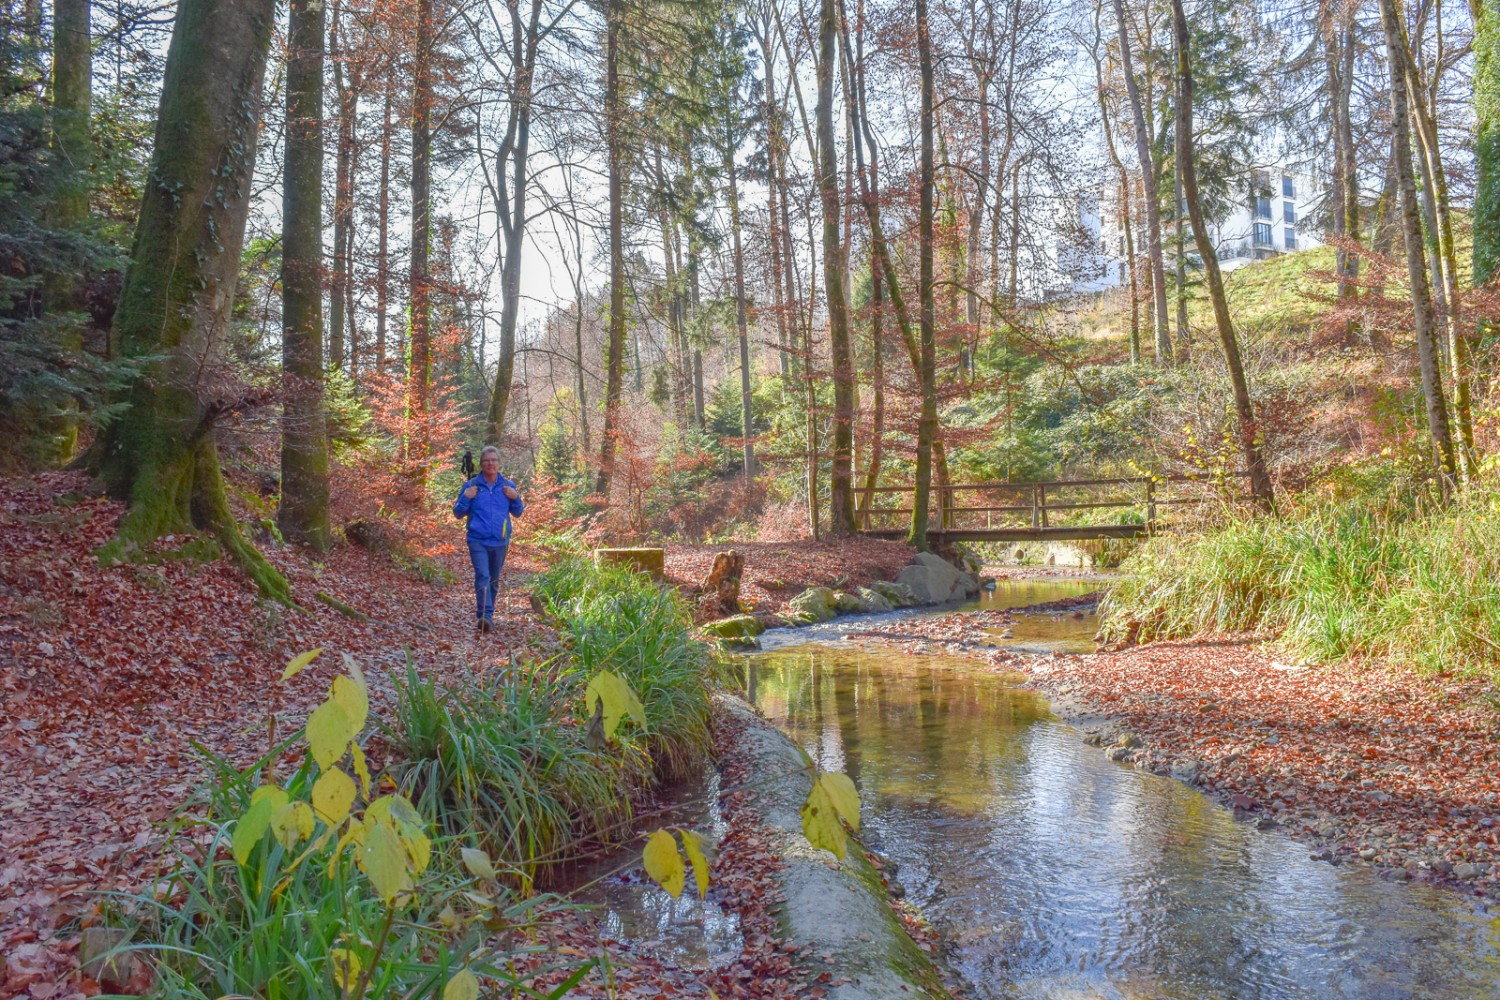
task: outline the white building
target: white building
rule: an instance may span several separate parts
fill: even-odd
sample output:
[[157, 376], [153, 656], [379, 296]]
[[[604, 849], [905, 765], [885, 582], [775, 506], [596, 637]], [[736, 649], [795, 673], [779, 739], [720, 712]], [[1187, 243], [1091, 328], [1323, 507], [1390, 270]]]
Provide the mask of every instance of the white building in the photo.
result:
[[[1306, 208], [1322, 196], [1312, 176], [1281, 167], [1255, 168], [1246, 176], [1243, 193], [1226, 218], [1208, 223], [1221, 269], [1231, 270], [1255, 260], [1322, 245], [1320, 229], [1305, 223]], [[1096, 237], [1099, 259], [1093, 276], [1083, 276], [1071, 286], [1075, 293], [1097, 292], [1128, 284], [1129, 275], [1119, 209], [1120, 189], [1118, 182], [1104, 185], [1099, 194], [1084, 194], [1078, 199], [1077, 216], [1080, 226]], [[1174, 267], [1175, 219], [1164, 219], [1164, 249], [1169, 270]], [[1184, 210], [1185, 255], [1189, 268], [1200, 266], [1196, 245]], [[1132, 235], [1138, 260], [1144, 265], [1146, 242], [1136, 213], [1133, 217]]]

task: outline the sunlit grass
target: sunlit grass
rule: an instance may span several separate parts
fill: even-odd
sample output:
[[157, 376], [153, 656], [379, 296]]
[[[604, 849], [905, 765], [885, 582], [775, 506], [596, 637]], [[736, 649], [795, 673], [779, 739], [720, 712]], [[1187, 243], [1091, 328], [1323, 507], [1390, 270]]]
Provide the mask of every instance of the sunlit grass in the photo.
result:
[[1450, 509], [1424, 513], [1413, 507], [1348, 504], [1315, 507], [1282, 519], [1244, 517], [1199, 537], [1162, 537], [1152, 540], [1126, 562], [1127, 576], [1107, 601], [1104, 633], [1118, 639], [1135, 627], [1142, 641], [1226, 632], [1254, 631], [1276, 636], [1285, 651], [1312, 661], [1331, 662], [1357, 656], [1375, 657], [1430, 671], [1453, 670], [1495, 672], [1500, 660], [1500, 553], [1491, 542], [1500, 530], [1500, 513], [1490, 496], [1475, 496]]

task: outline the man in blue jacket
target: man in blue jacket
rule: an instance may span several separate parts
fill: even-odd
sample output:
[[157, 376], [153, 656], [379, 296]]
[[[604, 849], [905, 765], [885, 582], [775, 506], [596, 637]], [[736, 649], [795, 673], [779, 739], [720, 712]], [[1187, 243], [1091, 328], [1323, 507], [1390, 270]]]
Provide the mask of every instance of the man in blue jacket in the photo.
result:
[[479, 630], [486, 633], [493, 628], [493, 614], [499, 579], [511, 536], [511, 518], [522, 516], [524, 504], [514, 483], [499, 474], [500, 456], [497, 448], [488, 445], [480, 454], [480, 474], [465, 483], [453, 507], [455, 517], [468, 519], [467, 542], [475, 574], [476, 610]]

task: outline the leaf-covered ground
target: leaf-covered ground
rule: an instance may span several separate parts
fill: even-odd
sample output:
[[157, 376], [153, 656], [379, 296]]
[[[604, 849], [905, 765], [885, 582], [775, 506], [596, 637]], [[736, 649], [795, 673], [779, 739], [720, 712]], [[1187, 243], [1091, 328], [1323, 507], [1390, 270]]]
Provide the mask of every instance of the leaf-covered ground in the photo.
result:
[[[553, 637], [531, 614], [526, 594], [512, 586], [504, 588], [495, 635], [475, 636], [461, 524], [434, 520], [421, 526], [424, 556], [449, 568], [454, 582], [430, 584], [399, 570], [387, 555], [341, 544], [319, 564], [292, 550], [264, 547], [271, 561], [289, 577], [298, 610], [259, 601], [252, 584], [226, 563], [176, 559], [101, 568], [92, 553], [112, 535], [124, 508], [116, 502], [87, 495], [83, 476], [60, 473], [0, 481], [0, 786], [5, 788], [0, 815], [0, 995], [73, 996], [59, 979], [73, 964], [74, 942], [58, 932], [93, 905], [95, 891], [136, 886], [157, 861], [158, 824], [190, 797], [204, 775], [195, 743], [245, 765], [266, 750], [266, 714], [274, 707], [299, 720], [320, 700], [340, 660], [327, 654], [289, 684], [277, 707], [280, 669], [295, 653], [319, 647], [357, 657], [375, 682], [377, 703], [385, 670], [403, 665], [406, 648], [425, 671], [481, 667], [528, 645], [548, 646]], [[506, 572], [512, 582], [536, 566], [519, 550]], [[322, 591], [369, 617], [355, 619], [317, 599]], [[187, 538], [167, 541], [163, 556]]]
[[[1315, 666], [1283, 662], [1254, 636], [1232, 636], [1163, 643], [1086, 655], [1024, 656], [992, 648], [1012, 613], [972, 612], [887, 622], [849, 634], [857, 640], [894, 642], [910, 653], [954, 653], [976, 657], [999, 671], [1023, 673], [1053, 699], [1054, 709], [1091, 730], [1091, 740], [1122, 763], [1180, 777], [1219, 797], [1246, 821], [1276, 827], [1308, 842], [1315, 857], [1335, 863], [1369, 864], [1387, 878], [1431, 881], [1482, 896], [1500, 896], [1500, 711], [1490, 684], [1469, 677], [1423, 675], [1370, 662]], [[1049, 608], [1048, 614], [1075, 614], [1067, 608]]]

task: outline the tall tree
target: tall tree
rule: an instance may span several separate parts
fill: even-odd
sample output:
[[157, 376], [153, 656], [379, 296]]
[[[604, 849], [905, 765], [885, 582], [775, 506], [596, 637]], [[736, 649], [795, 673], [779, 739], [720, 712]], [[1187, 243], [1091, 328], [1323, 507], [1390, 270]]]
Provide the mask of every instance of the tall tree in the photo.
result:
[[1134, 71], [1129, 27], [1122, 0], [1113, 0], [1121, 52], [1121, 67], [1133, 116], [1138, 160], [1145, 196], [1147, 251], [1154, 304], [1154, 320], [1156, 359], [1159, 365], [1170, 363], [1172, 357], [1162, 242], [1162, 231], [1157, 166], [1151, 146], [1151, 131], [1146, 119], [1145, 108]]
[[362, 70], [352, 55], [348, 22], [341, 2], [335, 0], [329, 34], [329, 52], [333, 65], [334, 90], [337, 103], [336, 159], [333, 214], [333, 264], [329, 292], [328, 363], [334, 368], [342, 368], [346, 361], [346, 322], [348, 326], [347, 357], [352, 373], [357, 352], [354, 333], [352, 262], [356, 144], [356, 121]]
[[52, 116], [54, 139], [59, 156], [69, 165], [68, 182], [57, 201], [58, 225], [64, 227], [80, 223], [88, 215], [88, 161], [90, 157], [90, 127], [92, 71], [91, 0], [56, 0], [54, 7], [54, 23]]
[[1172, 0], [1177, 77], [1176, 140], [1176, 168], [1180, 177], [1194, 235], [1203, 264], [1209, 294], [1225, 360], [1232, 382], [1241, 449], [1250, 476], [1252, 492], [1259, 504], [1268, 511], [1274, 510], [1274, 491], [1264, 456], [1263, 445], [1235, 332], [1231, 319], [1213, 240], [1206, 224], [1199, 191], [1195, 161], [1193, 108], [1194, 92], [1190, 37], [1182, 0]]
[[1477, 178], [1474, 205], [1474, 283], [1479, 286], [1489, 282], [1500, 270], [1500, 0], [1475, 0], [1475, 53], [1473, 102], [1476, 120], [1475, 147]]
[[130, 503], [116, 537], [100, 554], [106, 558], [124, 558], [163, 535], [207, 528], [268, 597], [291, 601], [285, 581], [241, 534], [227, 503], [213, 431], [218, 417], [259, 400], [235, 379], [224, 362], [226, 335], [238, 279], [258, 136], [264, 74], [276, 7], [274, 0], [180, 0], [168, 52], [154, 146], [131, 258], [113, 324], [124, 355], [152, 360], [124, 394], [128, 408], [110, 427], [91, 460], [106, 489]]
[[433, 70], [435, 38], [434, 0], [417, 0], [411, 121], [410, 180], [411, 220], [409, 300], [410, 304], [410, 333], [407, 393], [412, 426], [408, 455], [418, 479], [424, 479], [428, 452], [431, 364], [431, 304], [432, 282], [430, 267], [431, 218], [430, 181], [432, 146], [431, 122], [435, 93]]
[[833, 438], [832, 443], [830, 533], [835, 537], [844, 537], [855, 533], [853, 479], [854, 367], [850, 340], [843, 253], [839, 229], [839, 181], [833, 122], [834, 74], [837, 61], [838, 25], [835, 0], [822, 0], [819, 27], [819, 55], [817, 63], [818, 99], [816, 109], [817, 128], [818, 178], [823, 217], [822, 238], [824, 280], [828, 319], [834, 393]]
[[322, 247], [323, 89], [325, 10], [322, 0], [292, 0], [288, 23], [288, 55], [285, 92], [287, 120], [283, 183], [282, 236], [283, 352], [280, 528], [287, 538], [323, 551], [330, 545], [328, 459], [323, 376]]
[[928, 547], [927, 526], [933, 468], [933, 449], [937, 436], [938, 415], [937, 411], [935, 355], [934, 220], [935, 156], [934, 142], [935, 120], [935, 84], [927, 0], [916, 0], [917, 38], [921, 84], [918, 239], [919, 245], [920, 354], [917, 373], [921, 392], [921, 402], [918, 429], [913, 511], [907, 542], [924, 551]]
[[624, 234], [624, 169], [623, 104], [619, 71], [621, 35], [623, 28], [624, 0], [606, 0], [605, 125], [608, 170], [608, 227], [610, 270], [610, 296], [604, 419], [601, 432], [600, 459], [595, 485], [596, 492], [608, 497], [614, 470], [623, 394], [623, 371], [626, 336]]
[[1428, 426], [1434, 452], [1434, 463], [1439, 483], [1445, 497], [1451, 495], [1457, 471], [1442, 381], [1439, 353], [1434, 330], [1434, 317], [1426, 264], [1410, 137], [1410, 122], [1407, 91], [1407, 60], [1409, 53], [1404, 27], [1393, 0], [1379, 0], [1387, 48], [1390, 76], [1388, 81], [1391, 109], [1392, 163], [1400, 198], [1401, 226], [1413, 307], [1413, 325], [1417, 344]]

